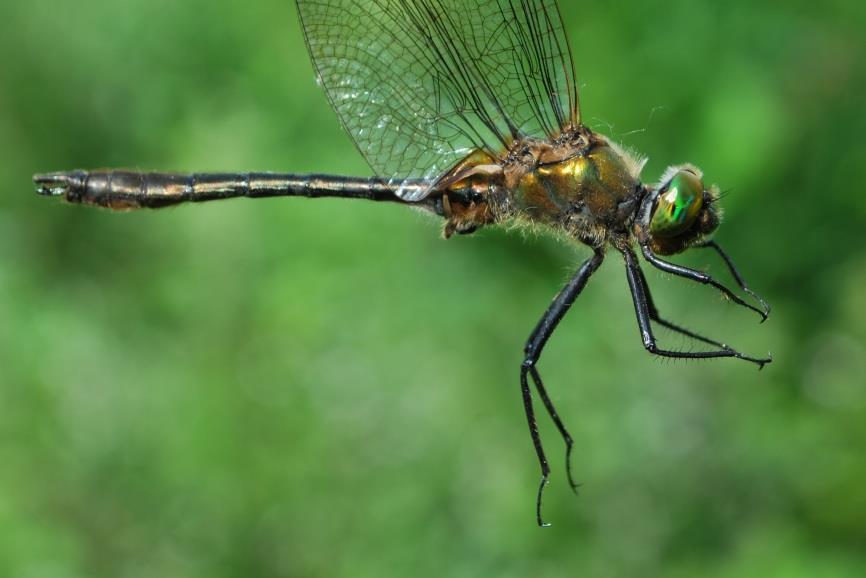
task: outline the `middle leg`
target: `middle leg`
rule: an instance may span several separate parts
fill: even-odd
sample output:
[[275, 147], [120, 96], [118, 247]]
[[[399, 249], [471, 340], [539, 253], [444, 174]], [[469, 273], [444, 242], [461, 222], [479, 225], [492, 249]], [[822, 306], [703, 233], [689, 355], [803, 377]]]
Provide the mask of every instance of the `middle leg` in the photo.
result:
[[761, 359], [749, 357], [725, 345], [703, 337], [667, 322], [663, 322], [669, 327], [673, 326], [674, 330], [715, 346], [720, 349], [710, 351], [694, 352], [686, 352], [669, 350], [658, 347], [651, 325], [651, 320], [655, 317], [658, 321], [658, 312], [652, 313], [655, 308], [651, 303], [651, 297], [635, 255], [629, 247], [622, 251], [626, 265], [626, 271], [644, 346], [649, 352], [659, 356], [672, 358], [695, 359], [730, 357], [746, 360], [756, 364], [761, 368], [772, 360], [768, 358]]
[[[637, 271], [639, 274], [639, 278], [647, 303], [649, 316], [651, 320], [672, 331], [720, 349], [735, 351], [725, 344], [702, 335], [669, 321], [661, 317], [655, 304], [644, 273], [638, 262]], [[735, 357], [760, 364], [767, 361], [754, 358], [738, 353]]]

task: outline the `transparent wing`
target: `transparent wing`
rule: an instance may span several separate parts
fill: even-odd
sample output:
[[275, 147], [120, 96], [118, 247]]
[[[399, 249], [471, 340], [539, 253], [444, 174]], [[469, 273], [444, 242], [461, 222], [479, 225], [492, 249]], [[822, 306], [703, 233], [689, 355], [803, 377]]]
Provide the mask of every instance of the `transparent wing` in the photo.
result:
[[400, 190], [405, 200], [420, 200], [429, 188], [417, 187], [418, 178], [429, 185], [476, 148], [497, 156], [515, 140], [524, 136], [552, 136], [580, 122], [575, 73], [556, 0], [296, 0], [308, 47], [319, 79], [343, 125], [375, 172], [398, 183], [411, 177], [417, 186]]

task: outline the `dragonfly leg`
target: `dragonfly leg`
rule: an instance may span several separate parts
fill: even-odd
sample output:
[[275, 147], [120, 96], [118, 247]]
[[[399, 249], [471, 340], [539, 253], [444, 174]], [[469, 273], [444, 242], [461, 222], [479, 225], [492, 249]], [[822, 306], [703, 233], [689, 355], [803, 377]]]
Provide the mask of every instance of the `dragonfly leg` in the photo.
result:
[[536, 502], [536, 515], [539, 526], [546, 526], [541, 515], [542, 496], [549, 477], [550, 470], [538, 430], [528, 378], [529, 375], [545, 407], [564, 440], [566, 445], [566, 462], [570, 484], [576, 491], [577, 485], [573, 479], [570, 466], [573, 440], [565, 427], [545, 389], [536, 366], [545, 344], [587, 283], [592, 274], [597, 270], [603, 261], [604, 255], [601, 250], [596, 250], [595, 254], [583, 263], [571, 280], [556, 296], [528, 339], [524, 350], [525, 356], [521, 366], [520, 379], [523, 401], [531, 437], [541, 468], [542, 475], [538, 490]]
[[715, 250], [724, 261], [735, 280], [742, 290], [756, 300], [760, 304], [764, 314], [764, 320], [769, 314], [771, 309], [768, 303], [756, 293], [749, 288], [737, 269], [732, 260], [722, 248], [714, 240], [710, 240], [696, 246], [699, 248], [709, 248]]
[[638, 271], [640, 275], [640, 281], [646, 296], [648, 311], [651, 320], [670, 330], [701, 342], [723, 349], [729, 346], [696, 333], [690, 330], [661, 318], [661, 317], [656, 307], [646, 278], [642, 269], [638, 264]]
[[641, 249], [646, 260], [656, 268], [668, 273], [698, 282], [698, 283], [710, 285], [717, 289], [730, 300], [739, 305], [747, 308], [761, 315], [763, 322], [767, 317], [767, 312], [761, 310], [746, 302], [735, 294], [729, 289], [714, 279], [709, 275], [699, 271], [686, 267], [674, 264], [659, 258], [653, 253], [648, 244], [641, 244]]
[[[637, 261], [636, 257], [629, 247], [622, 251], [625, 260], [627, 276], [635, 308], [636, 315], [644, 346], [650, 353], [664, 357], [690, 359], [697, 359], [729, 357], [745, 360], [756, 364], [761, 368], [772, 360], [768, 358], [761, 359], [749, 357], [726, 345], [704, 337], [666, 321], [661, 320], [654, 305], [644, 276]], [[653, 320], [673, 330], [718, 348], [717, 350], [697, 352], [690, 352], [667, 350], [658, 347], [656, 341], [651, 324]]]

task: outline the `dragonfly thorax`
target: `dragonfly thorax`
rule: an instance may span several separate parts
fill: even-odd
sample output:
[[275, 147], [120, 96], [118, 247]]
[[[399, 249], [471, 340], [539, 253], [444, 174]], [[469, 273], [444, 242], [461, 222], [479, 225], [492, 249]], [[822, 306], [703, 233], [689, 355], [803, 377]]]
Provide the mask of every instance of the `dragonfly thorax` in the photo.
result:
[[644, 189], [639, 180], [639, 174], [643, 163], [634, 159], [604, 137], [590, 133], [591, 138], [562, 159], [554, 162], [538, 162], [524, 168], [517, 178], [505, 179], [515, 218], [552, 227], [594, 246], [601, 246], [613, 237], [626, 236], [639, 206]]

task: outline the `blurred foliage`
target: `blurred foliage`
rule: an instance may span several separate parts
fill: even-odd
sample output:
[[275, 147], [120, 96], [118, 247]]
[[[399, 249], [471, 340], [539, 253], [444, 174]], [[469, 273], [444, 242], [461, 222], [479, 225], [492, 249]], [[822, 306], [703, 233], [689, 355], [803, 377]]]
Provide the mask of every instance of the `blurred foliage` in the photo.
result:
[[[613, 254], [552, 339], [540, 368], [577, 442], [575, 465], [583, 493], [574, 499], [564, 482], [560, 439], [545, 418], [542, 431], [555, 469], [544, 510], [553, 528], [536, 529], [532, 513], [538, 469], [526, 431], [517, 379], [523, 339], [585, 250], [495, 229], [444, 243], [433, 220], [401, 208], [297, 199], [238, 201], [123, 215], [62, 205], [33, 195], [29, 175], [39, 171], [110, 166], [173, 170], [274, 170], [369, 174], [315, 83], [291, 1], [224, 2], [152, 0], [4, 0], [0, 8], [0, 575], [14, 578], [340, 576], [484, 576], [855, 577], [866, 567], [866, 223], [865, 6], [862, 1], [562, 2], [581, 79], [584, 116], [593, 126], [651, 158], [645, 176], [654, 180], [667, 164], [690, 160], [731, 193], [725, 196], [726, 222], [717, 235], [749, 280], [775, 307], [769, 323], [720, 301], [712, 291], [650, 272], [657, 299], [669, 316], [758, 355], [771, 349], [776, 361], [762, 372], [733, 360], [661, 364], [642, 350], [621, 265]], [[721, 264], [701, 252], [682, 261], [718, 269]], [[672, 347], [694, 346], [666, 333]]]

